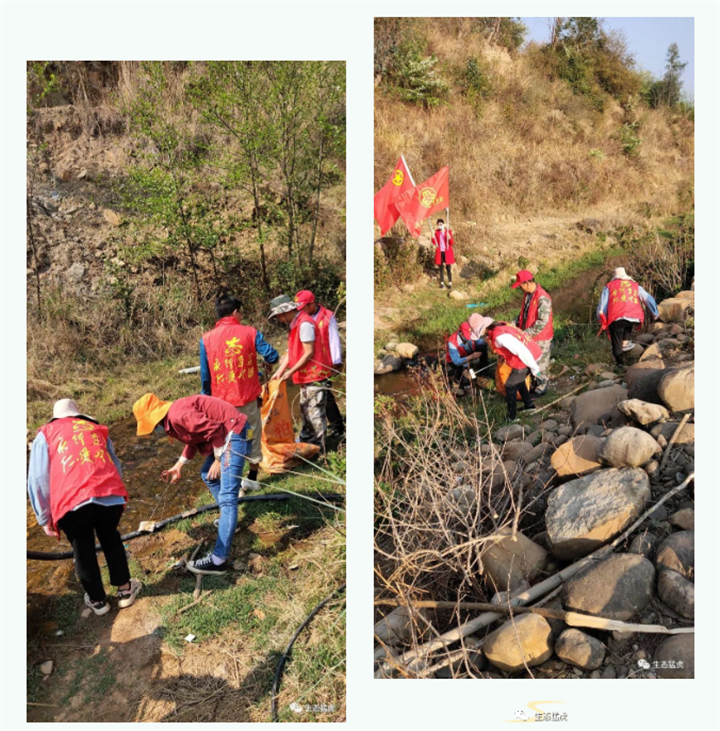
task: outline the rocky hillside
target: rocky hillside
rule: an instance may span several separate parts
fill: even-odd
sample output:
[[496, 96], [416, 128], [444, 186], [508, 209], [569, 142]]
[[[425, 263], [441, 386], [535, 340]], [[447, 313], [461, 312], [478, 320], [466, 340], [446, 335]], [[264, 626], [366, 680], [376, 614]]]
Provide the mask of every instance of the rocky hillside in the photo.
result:
[[[457, 651], [448, 664], [439, 653], [434, 661], [414, 666], [414, 671], [439, 677], [491, 677], [694, 678], [694, 633], [662, 634], [660, 630], [693, 627], [694, 611], [694, 292], [689, 290], [659, 304], [660, 318], [638, 341], [631, 355], [636, 361], [620, 374], [607, 363], [591, 363], [579, 377], [588, 381], [540, 416], [495, 430], [489, 439], [473, 444], [462, 439], [446, 447], [452, 464], [437, 469], [436, 497], [447, 518], [447, 527], [462, 525], [456, 543], [475, 540], [483, 546], [479, 556], [480, 575], [465, 577], [494, 603], [507, 604], [508, 598], [528, 594], [528, 604], [561, 611], [553, 617], [523, 614], [494, 630], [482, 624], [464, 638], [465, 651]], [[447, 615], [410, 614], [402, 607], [379, 621], [375, 634], [385, 642], [376, 659], [388, 651], [411, 663], [414, 637], [431, 637], [427, 623], [440, 633], [449, 631]], [[488, 534], [478, 521], [493, 490], [502, 494], [504, 484], [511, 486], [513, 507], [518, 511], [514, 526]], [[628, 622], [634, 626], [603, 629], [582, 617]], [[413, 566], [413, 552], [407, 545], [402, 565]], [[560, 619], [562, 612], [580, 613], [579, 622]], [[443, 556], [451, 556], [450, 547], [436, 546]], [[431, 572], [414, 576], [422, 586]], [[447, 600], [462, 601], [451, 588]], [[381, 664], [379, 674], [392, 672]]]

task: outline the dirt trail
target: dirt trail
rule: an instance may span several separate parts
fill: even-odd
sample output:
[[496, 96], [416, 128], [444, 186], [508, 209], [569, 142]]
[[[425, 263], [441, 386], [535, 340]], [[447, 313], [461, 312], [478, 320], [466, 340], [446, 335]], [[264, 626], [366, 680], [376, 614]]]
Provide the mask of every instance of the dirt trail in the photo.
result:
[[[549, 216], [502, 216], [500, 221], [481, 227], [469, 222], [450, 220], [456, 239], [456, 256], [458, 263], [453, 267], [454, 288], [467, 294], [471, 302], [482, 293], [478, 282], [459, 276], [463, 266], [461, 258], [485, 260], [499, 270], [499, 276], [512, 276], [518, 269], [518, 257], [524, 257], [535, 267], [541, 262], [549, 266], [556, 266], [581, 256], [598, 244], [597, 233], [609, 231], [619, 226], [634, 223], [640, 220], [639, 215], [619, 206], [606, 206]], [[403, 305], [408, 299], [408, 294], [432, 293], [437, 290], [436, 276], [424, 275], [414, 283], [396, 288], [388, 288], [375, 298], [374, 330], [392, 330], [407, 321], [407, 312]], [[424, 303], [413, 301], [413, 316], [431, 306], [431, 302]], [[424, 235], [429, 232], [425, 226]], [[580, 223], [587, 222], [587, 227]]]

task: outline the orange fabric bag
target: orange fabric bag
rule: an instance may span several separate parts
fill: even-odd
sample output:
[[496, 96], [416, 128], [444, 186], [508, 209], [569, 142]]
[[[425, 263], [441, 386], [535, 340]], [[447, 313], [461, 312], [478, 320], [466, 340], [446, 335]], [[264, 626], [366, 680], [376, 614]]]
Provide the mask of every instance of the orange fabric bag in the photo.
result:
[[263, 388], [261, 412], [262, 424], [262, 437], [261, 441], [263, 457], [260, 467], [267, 473], [276, 474], [284, 472], [302, 462], [298, 456], [308, 460], [317, 455], [320, 450], [320, 446], [303, 443], [296, 443], [293, 424], [285, 381], [269, 381]]
[[[497, 392], [504, 396], [506, 395], [506, 391], [505, 384], [513, 369], [503, 360], [498, 360], [495, 372], [495, 383]], [[529, 391], [531, 387], [531, 377], [529, 374], [526, 379], [526, 384]], [[517, 399], [522, 400], [519, 392], [517, 395]]]

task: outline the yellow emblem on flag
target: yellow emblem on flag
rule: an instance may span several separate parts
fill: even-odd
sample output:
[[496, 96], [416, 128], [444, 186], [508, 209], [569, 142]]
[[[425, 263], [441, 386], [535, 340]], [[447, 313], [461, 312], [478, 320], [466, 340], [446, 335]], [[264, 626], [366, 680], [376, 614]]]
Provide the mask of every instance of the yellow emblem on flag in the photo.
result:
[[392, 181], [395, 186], [401, 186], [404, 180], [404, 174], [402, 170], [396, 168]]
[[420, 190], [419, 194], [419, 200], [420, 204], [424, 207], [429, 208], [433, 205], [437, 196], [437, 191], [431, 187], [427, 187]]

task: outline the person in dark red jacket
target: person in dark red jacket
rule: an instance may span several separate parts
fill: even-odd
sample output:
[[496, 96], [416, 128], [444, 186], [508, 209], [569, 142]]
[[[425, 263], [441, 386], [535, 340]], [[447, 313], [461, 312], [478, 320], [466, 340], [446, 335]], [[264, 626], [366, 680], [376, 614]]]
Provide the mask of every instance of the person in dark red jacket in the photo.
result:
[[448, 277], [448, 288], [452, 290], [452, 274], [451, 265], [455, 263], [454, 250], [454, 241], [452, 231], [445, 227], [444, 219], [438, 219], [436, 223], [436, 229], [433, 235], [432, 241], [436, 248], [435, 257], [435, 265], [439, 267], [440, 289], [445, 288], [444, 279], [444, 267]]
[[546, 393], [549, 380], [549, 372], [553, 334], [553, 322], [552, 301], [550, 295], [535, 281], [532, 273], [528, 270], [522, 270], [517, 273], [515, 283], [510, 286], [514, 289], [520, 287], [523, 292], [523, 299], [519, 315], [515, 322], [516, 326], [532, 339], [539, 347], [542, 354], [538, 362], [540, 372], [534, 380], [535, 384], [534, 392], [538, 396]]
[[148, 392], [132, 406], [137, 422], [137, 435], [142, 436], [155, 432], [167, 435], [184, 443], [185, 447], [177, 462], [163, 474], [174, 484], [180, 479], [183, 466], [199, 452], [206, 459], [201, 469], [201, 477], [219, 506], [218, 538], [211, 553], [199, 560], [188, 562], [187, 568], [195, 574], [223, 574], [227, 570], [233, 538], [237, 524], [238, 503], [245, 459], [250, 451], [253, 437], [245, 415], [225, 401], [216, 397], [197, 395], [181, 398], [173, 402], [163, 401], [153, 394]]
[[104, 553], [112, 585], [117, 587], [118, 607], [123, 608], [132, 605], [142, 586], [138, 580], [130, 577], [127, 559], [118, 526], [128, 495], [122, 480], [122, 472], [106, 427], [101, 425], [94, 419], [81, 413], [75, 401], [70, 398], [55, 402], [52, 420], [39, 429], [31, 449], [28, 477], [28, 490], [32, 506], [38, 521], [48, 536], [59, 538], [59, 531], [63, 530], [72, 546], [76, 573], [85, 591], [84, 603], [97, 615], [107, 614], [109, 608], [95, 549], [96, 534]]

